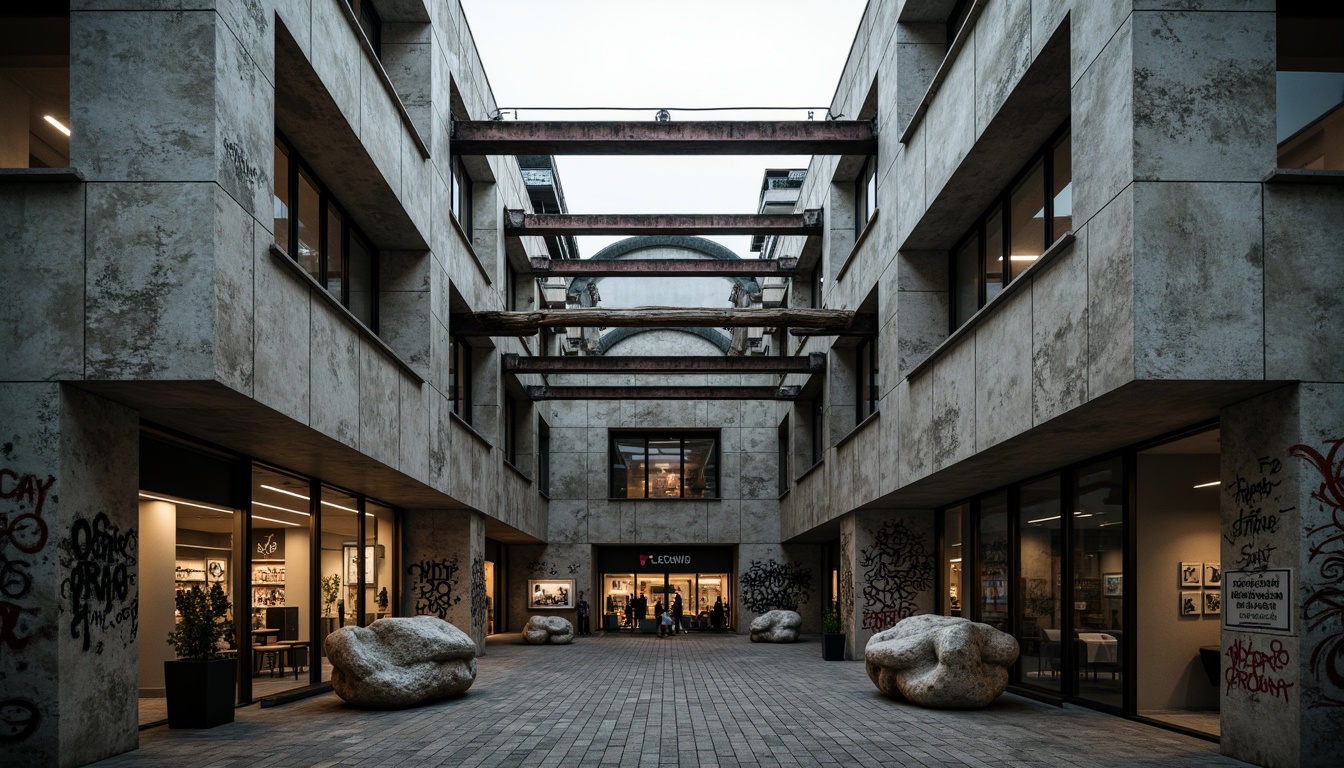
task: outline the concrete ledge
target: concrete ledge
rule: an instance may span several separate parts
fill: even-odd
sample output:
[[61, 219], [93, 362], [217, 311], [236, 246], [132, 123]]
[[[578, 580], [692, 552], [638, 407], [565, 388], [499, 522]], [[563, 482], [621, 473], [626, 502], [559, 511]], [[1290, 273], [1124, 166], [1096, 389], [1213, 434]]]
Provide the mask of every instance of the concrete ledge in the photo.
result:
[[1294, 183], [1299, 184], [1326, 185], [1344, 185], [1344, 170], [1288, 169], [1276, 169], [1264, 177], [1263, 183], [1272, 184]]
[[0, 168], [0, 184], [9, 183], [36, 183], [83, 182], [86, 180], [76, 168]]

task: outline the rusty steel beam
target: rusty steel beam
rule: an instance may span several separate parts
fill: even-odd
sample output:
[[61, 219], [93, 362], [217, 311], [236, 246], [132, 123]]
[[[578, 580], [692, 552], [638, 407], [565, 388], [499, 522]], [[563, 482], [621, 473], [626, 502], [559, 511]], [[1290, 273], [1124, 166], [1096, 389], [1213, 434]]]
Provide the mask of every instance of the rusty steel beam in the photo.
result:
[[793, 400], [797, 398], [800, 390], [799, 386], [725, 386], [721, 387], [709, 386], [676, 387], [668, 386], [526, 386], [526, 390], [530, 399], [535, 400], [773, 400]]
[[822, 209], [811, 209], [798, 214], [535, 214], [516, 209], [505, 209], [505, 234], [511, 236], [599, 235], [771, 235], [815, 236], [823, 233]]
[[456, 155], [869, 155], [877, 152], [877, 134], [871, 121], [626, 121], [599, 122], [581, 121], [454, 121], [449, 149]]
[[615, 373], [814, 373], [825, 370], [826, 359], [824, 353], [811, 353], [806, 356], [795, 357], [675, 356], [611, 356], [531, 357], [510, 353], [502, 355], [503, 371], [516, 374]]
[[703, 277], [789, 277], [796, 274], [797, 259], [749, 259], [728, 261], [685, 259], [572, 260], [553, 260], [548, 257], [531, 257], [532, 275], [566, 277]]

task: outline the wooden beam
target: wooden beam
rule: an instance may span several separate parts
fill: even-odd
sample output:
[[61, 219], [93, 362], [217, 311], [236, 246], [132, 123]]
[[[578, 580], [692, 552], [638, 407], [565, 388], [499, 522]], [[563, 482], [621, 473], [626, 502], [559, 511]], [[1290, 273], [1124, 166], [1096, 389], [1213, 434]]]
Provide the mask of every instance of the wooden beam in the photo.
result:
[[817, 236], [823, 233], [823, 213], [821, 209], [811, 209], [799, 214], [535, 214], [516, 209], [505, 209], [505, 234], [511, 236], [595, 235], [613, 236], [646, 235], [776, 235]]
[[502, 355], [504, 372], [519, 374], [610, 373], [813, 373], [825, 370], [826, 356], [822, 352], [799, 357], [766, 356], [744, 357], [716, 356], [608, 356], [596, 355], [553, 357], [532, 357], [509, 353]]
[[529, 336], [544, 327], [805, 327], [818, 332], [812, 335], [871, 335], [877, 332], [875, 315], [858, 315], [850, 310], [791, 308], [688, 308], [652, 307], [620, 309], [581, 307], [527, 312], [494, 311], [455, 314], [450, 317], [450, 331], [467, 335], [506, 336]]
[[724, 260], [681, 259], [563, 260], [554, 260], [547, 257], [531, 257], [532, 275], [564, 277], [718, 277], [790, 277], [796, 273], [797, 259], [758, 259]]
[[659, 386], [642, 387], [638, 386], [526, 386], [527, 395], [533, 400], [741, 400], [793, 400], [797, 398], [800, 390], [799, 386], [723, 386], [693, 386], [689, 387]]
[[609, 121], [454, 121], [449, 148], [454, 155], [872, 155], [877, 152], [877, 137], [872, 121]]

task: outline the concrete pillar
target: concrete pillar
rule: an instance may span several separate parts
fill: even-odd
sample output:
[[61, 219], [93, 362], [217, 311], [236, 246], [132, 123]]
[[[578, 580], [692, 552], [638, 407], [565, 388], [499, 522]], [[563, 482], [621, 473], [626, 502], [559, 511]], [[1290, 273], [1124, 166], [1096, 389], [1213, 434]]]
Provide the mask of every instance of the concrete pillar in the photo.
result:
[[0, 599], [0, 707], [9, 764], [19, 766], [81, 765], [133, 749], [138, 745], [138, 514], [136, 495], [138, 476], [138, 421], [135, 412], [79, 390], [48, 383], [0, 384], [0, 432], [6, 436], [0, 450], [0, 519], [5, 522], [0, 548], [6, 574]]
[[1285, 387], [1225, 409], [1222, 415], [1222, 619], [1221, 752], [1238, 759], [1269, 767], [1336, 765], [1344, 747], [1344, 607], [1344, 592], [1340, 586], [1344, 565], [1344, 442], [1344, 384], [1303, 384]]
[[[165, 567], [149, 567], [139, 574], [139, 599], [146, 608], [140, 615], [140, 634], [148, 640], [141, 644], [139, 652], [139, 695], [149, 697], [164, 697], [164, 661], [176, 658], [171, 645], [165, 641], [174, 626], [176, 584], [173, 569]], [[176, 505], [162, 501], [146, 500], [139, 502], [140, 560], [149, 563], [176, 563]]]
[[873, 634], [894, 626], [899, 620], [918, 613], [932, 613], [935, 608], [934, 582], [935, 562], [933, 512], [924, 510], [876, 510], [851, 513], [841, 520], [841, 613], [847, 636], [846, 658], [862, 659], [866, 644]]
[[820, 547], [816, 545], [793, 545], [758, 543], [743, 543], [738, 548], [737, 604], [732, 606], [734, 627], [738, 633], [747, 634], [755, 618], [765, 612], [776, 609], [794, 609], [803, 617], [802, 633], [817, 633], [821, 631], [821, 612], [825, 605], [825, 574], [821, 568]]
[[485, 650], [486, 602], [484, 571], [485, 551], [484, 519], [477, 513], [461, 510], [408, 510], [403, 519], [403, 581], [401, 615], [434, 615], [452, 624], [473, 638], [481, 655]]

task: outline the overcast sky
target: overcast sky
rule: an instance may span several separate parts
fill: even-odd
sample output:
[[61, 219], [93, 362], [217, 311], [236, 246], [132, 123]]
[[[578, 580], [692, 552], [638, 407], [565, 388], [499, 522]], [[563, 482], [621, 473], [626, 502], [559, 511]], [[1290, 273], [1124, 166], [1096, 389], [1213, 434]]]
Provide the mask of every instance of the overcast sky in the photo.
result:
[[[652, 120], [657, 108], [672, 108], [672, 119], [806, 119], [806, 111], [762, 112], [677, 112], [675, 107], [814, 107], [820, 120], [833, 96], [866, 3], [862, 0], [461, 0], [497, 104], [504, 109], [521, 107], [519, 119]], [[756, 213], [763, 169], [806, 167], [806, 156], [707, 157], [564, 157], [556, 158], [570, 213]], [[529, 109], [539, 107], [643, 107], [647, 110], [631, 112], [570, 112]], [[617, 238], [579, 237], [580, 253], [587, 258]], [[748, 236], [714, 238], [744, 257], [750, 257]]]

